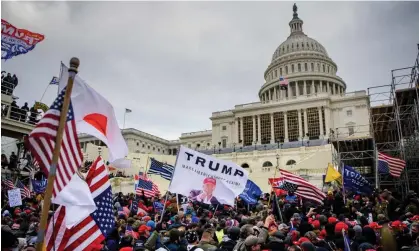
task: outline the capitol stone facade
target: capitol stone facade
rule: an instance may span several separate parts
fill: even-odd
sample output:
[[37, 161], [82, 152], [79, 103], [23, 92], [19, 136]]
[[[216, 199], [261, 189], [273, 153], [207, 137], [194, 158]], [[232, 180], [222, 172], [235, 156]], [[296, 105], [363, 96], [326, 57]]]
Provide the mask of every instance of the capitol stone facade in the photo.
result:
[[[303, 20], [298, 17], [297, 8], [294, 4], [293, 19], [289, 22], [290, 34], [286, 40], [277, 47], [273, 54], [271, 62], [264, 73], [265, 81], [258, 92], [259, 102], [240, 104], [229, 110], [213, 112], [210, 118], [213, 130], [185, 133], [177, 141], [170, 141], [133, 129], [123, 129], [123, 136], [127, 141], [130, 153], [128, 158], [138, 160], [133, 162], [134, 167], [126, 172], [133, 174], [146, 165], [148, 155], [160, 160], [174, 165], [177, 149], [182, 145], [235, 162], [249, 170], [251, 178], [265, 191], [269, 190], [267, 179], [275, 175], [275, 166], [283, 168], [299, 174], [318, 186], [322, 186], [322, 179], [328, 163], [332, 162], [333, 146], [329, 143], [329, 139], [358, 138], [369, 136], [368, 96], [364, 90], [346, 93], [347, 85], [337, 74], [338, 66], [329, 56], [324, 46], [314, 39], [307, 36], [303, 30]], [[106, 147], [98, 147], [87, 143], [95, 143], [94, 138], [84, 135], [80, 140], [85, 154], [91, 160], [99, 150], [106, 160]], [[165, 181], [155, 177], [163, 191], [168, 187]], [[288, 83], [285, 87], [281, 77]]]

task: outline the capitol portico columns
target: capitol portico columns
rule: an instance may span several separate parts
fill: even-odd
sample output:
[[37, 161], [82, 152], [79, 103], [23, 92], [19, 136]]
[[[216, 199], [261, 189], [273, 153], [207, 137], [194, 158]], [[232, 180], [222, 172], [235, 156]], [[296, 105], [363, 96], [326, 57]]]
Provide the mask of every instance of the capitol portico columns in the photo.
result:
[[304, 138], [306, 133], [308, 133], [308, 126], [307, 113], [307, 109], [303, 109], [304, 111], [304, 127], [303, 138]]
[[323, 125], [322, 112], [322, 108], [320, 107], [318, 107], [319, 120], [320, 130], [320, 138], [319, 136], [320, 140], [323, 136], [324, 137]]
[[270, 113], [271, 127], [271, 138], [270, 143], [273, 144], [275, 143], [274, 134], [274, 126], [273, 113]]
[[256, 116], [252, 116], [253, 124], [253, 144], [255, 144], [256, 140]]
[[261, 143], [261, 125], [260, 114], [257, 115], [258, 123], [257, 122], [258, 130], [258, 135], [257, 139], [258, 141], [258, 145], [262, 144]]
[[325, 123], [326, 133], [325, 131], [327, 139], [329, 136], [329, 132], [330, 128], [331, 128], [333, 127], [329, 124], [331, 120], [330, 119], [330, 109], [328, 107], [324, 107]]
[[287, 111], [286, 111], [282, 114], [284, 114], [284, 127], [285, 135], [284, 142], [288, 142], [289, 141], [288, 130], [288, 124], [287, 115]]
[[306, 80], [304, 80], [303, 93], [305, 95], [307, 95], [307, 87]]
[[303, 114], [301, 113], [301, 109], [296, 110], [298, 111], [298, 122], [299, 136], [299, 140], [303, 140], [303, 136], [304, 138], [303, 133], [302, 122], [302, 118]]
[[239, 129], [240, 131], [239, 126], [239, 118], [236, 118], [235, 122], [236, 132], [235, 131], [236, 138], [235, 142], [238, 143], [239, 143], [240, 138], [239, 135]]
[[241, 142], [243, 147], [244, 143], [244, 139], [243, 135], [244, 137], [243, 132], [244, 132], [243, 127], [243, 117], [240, 117], [240, 135], [242, 142]]

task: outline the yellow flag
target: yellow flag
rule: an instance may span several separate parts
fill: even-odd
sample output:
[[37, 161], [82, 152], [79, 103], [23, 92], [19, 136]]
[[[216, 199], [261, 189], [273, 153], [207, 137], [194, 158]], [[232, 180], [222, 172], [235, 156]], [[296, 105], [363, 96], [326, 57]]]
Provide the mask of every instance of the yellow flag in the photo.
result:
[[336, 170], [334, 169], [333, 165], [329, 163], [328, 165], [327, 174], [326, 172], [325, 182], [331, 182], [336, 180], [337, 182], [341, 184], [342, 177], [340, 173]]

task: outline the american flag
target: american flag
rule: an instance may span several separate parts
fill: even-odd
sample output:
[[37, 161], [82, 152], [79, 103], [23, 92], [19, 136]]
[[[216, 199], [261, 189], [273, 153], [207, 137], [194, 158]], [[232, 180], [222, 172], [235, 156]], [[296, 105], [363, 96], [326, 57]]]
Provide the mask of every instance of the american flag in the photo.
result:
[[31, 193], [29, 189], [19, 180], [17, 180], [16, 185], [16, 187], [20, 189], [21, 193], [21, 197], [22, 199], [29, 198], [31, 197]]
[[288, 85], [288, 81], [286, 77], [280, 76], [279, 78], [279, 82], [281, 89], [286, 89]]
[[[58, 127], [66, 88], [65, 87], [55, 100], [50, 108], [36, 126], [29, 136], [29, 143], [31, 151], [36, 160], [40, 165], [45, 173], [48, 174], [52, 160], [53, 150], [54, 150]], [[82, 155], [77, 135], [72, 105], [70, 101], [69, 109], [67, 115], [67, 119], [64, 130], [59, 159], [57, 166], [56, 178], [54, 183], [53, 196], [55, 197], [69, 182], [79, 166], [82, 164]]]
[[142, 191], [144, 191], [144, 196], [147, 197], [152, 197], [156, 195], [156, 194], [160, 194], [159, 190], [157, 185], [146, 177], [141, 171], [139, 174], [138, 181], [139, 182], [135, 184], [135, 189], [137, 197], [138, 196], [142, 196]]
[[14, 189], [15, 187], [13, 181], [9, 179], [6, 179], [2, 181], [2, 188], [6, 190], [6, 191], [9, 190]]
[[389, 156], [382, 153], [378, 152], [378, 171], [383, 174], [389, 174], [395, 177], [400, 177], [400, 176], [402, 172], [405, 167], [406, 163], [404, 160], [392, 157]]
[[167, 180], [171, 180], [174, 170], [174, 166], [158, 161], [153, 158], [151, 158], [150, 168], [148, 170], [147, 174], [154, 174], [159, 175], [163, 178]]
[[86, 250], [93, 245], [101, 243], [115, 226], [115, 221], [112, 209], [112, 194], [111, 187], [106, 169], [102, 159], [98, 157], [91, 167], [87, 175], [86, 181], [88, 184], [97, 208], [92, 214], [70, 229], [66, 229], [64, 220], [65, 212], [65, 207], [61, 206], [59, 208], [56, 212], [54, 217], [50, 220], [46, 234], [45, 242], [47, 243], [47, 250], [54, 250]]
[[280, 174], [283, 179], [283, 183], [279, 188], [284, 190], [293, 192], [297, 195], [302, 197], [303, 198], [313, 200], [321, 204], [323, 203], [323, 201], [326, 197], [325, 193], [324, 193], [319, 189], [302, 178], [290, 172], [280, 169]]

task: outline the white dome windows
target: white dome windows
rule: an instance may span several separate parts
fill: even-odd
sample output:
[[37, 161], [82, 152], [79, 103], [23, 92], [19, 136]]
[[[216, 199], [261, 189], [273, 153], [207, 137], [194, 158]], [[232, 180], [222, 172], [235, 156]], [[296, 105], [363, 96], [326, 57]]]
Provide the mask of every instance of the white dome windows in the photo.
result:
[[302, 64], [298, 63], [298, 72], [301, 72], [301, 65]]
[[311, 71], [314, 71], [314, 63], [311, 63]]
[[305, 62], [304, 67], [305, 71], [308, 71], [308, 64], [306, 63]]

